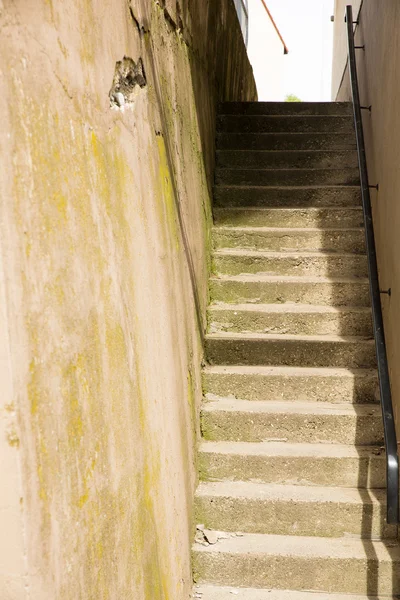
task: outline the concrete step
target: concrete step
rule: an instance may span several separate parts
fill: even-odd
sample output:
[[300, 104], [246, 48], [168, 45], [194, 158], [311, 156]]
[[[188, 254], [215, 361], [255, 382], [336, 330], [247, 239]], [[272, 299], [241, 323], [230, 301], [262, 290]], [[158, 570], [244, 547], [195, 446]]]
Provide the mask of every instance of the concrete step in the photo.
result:
[[206, 335], [205, 344], [205, 356], [209, 364], [232, 365], [259, 365], [307, 367], [376, 368], [375, 342], [372, 338], [329, 336], [309, 336], [278, 334], [237, 333], [225, 332]]
[[213, 272], [218, 275], [232, 275], [253, 274], [299, 276], [346, 277], [356, 277], [364, 278], [368, 277], [367, 256], [359, 254], [346, 254], [315, 252], [276, 252], [254, 251], [242, 249], [223, 249], [213, 252]]
[[292, 228], [246, 227], [214, 227], [213, 232], [213, 241], [215, 249], [237, 248], [280, 252], [287, 251], [313, 251], [350, 253], [361, 254], [365, 253], [365, 235], [363, 229], [310, 229]]
[[312, 402], [280, 402], [244, 401], [227, 398], [219, 398], [215, 401], [204, 402], [201, 413], [201, 427], [204, 440], [214, 441], [250, 442], [277, 441], [285, 441], [289, 443], [319, 443], [367, 445], [383, 445], [383, 431], [381, 409], [378, 405], [335, 404]]
[[323, 169], [333, 169], [358, 168], [357, 150], [327, 151], [271, 151], [239, 150], [231, 149], [229, 150], [218, 150], [216, 154], [216, 163], [218, 168], [239, 169]]
[[353, 117], [349, 115], [341, 116], [323, 116], [273, 115], [219, 115], [217, 118], [217, 132], [248, 133], [301, 133], [305, 134], [312, 133], [338, 133], [351, 134], [354, 130], [354, 122]]
[[260, 534], [247, 534], [241, 537], [235, 536], [219, 540], [216, 544], [207, 546], [195, 544], [193, 550], [195, 581], [221, 585], [246, 586], [275, 589], [287, 589], [289, 580], [292, 588], [305, 591], [310, 590], [336, 593], [365, 594], [369, 597], [380, 595], [392, 596], [400, 592], [400, 549], [397, 542], [392, 541], [384, 542], [343, 538], [333, 539], [314, 537], [280, 536]]
[[363, 369], [354, 370], [347, 368], [307, 368], [259, 366], [225, 366], [206, 366], [203, 371], [203, 389], [205, 396], [209, 394], [222, 397], [233, 397], [237, 399], [257, 401], [304, 401], [339, 403], [379, 403], [377, 370]]
[[388, 597], [382, 596], [378, 597], [369, 595], [362, 596], [358, 595], [307, 592], [303, 592], [292, 590], [281, 590], [237, 587], [209, 585], [205, 584], [195, 586], [192, 593], [192, 598], [196, 598], [199, 600], [233, 600], [234, 597], [240, 600], [388, 600]]
[[358, 336], [373, 337], [371, 312], [369, 308], [336, 307], [304, 305], [264, 305], [260, 304], [254, 305], [244, 304], [238, 305], [220, 304], [210, 306], [208, 310], [208, 333], [221, 333], [225, 332], [242, 333], [259, 333], [299, 335], [305, 336], [310, 335]]
[[324, 239], [332, 234], [341, 232], [345, 235], [349, 232], [363, 231], [364, 223], [362, 207], [334, 207], [270, 208], [249, 207], [241, 208], [214, 208], [215, 233], [231, 229], [233, 234], [236, 228], [240, 231], [249, 230], [249, 234], [257, 233], [261, 236], [270, 232], [272, 236], [282, 231], [282, 235], [288, 235], [288, 229], [292, 229], [295, 236], [297, 232], [301, 235], [308, 233], [310, 236], [318, 234]]
[[364, 490], [330, 487], [320, 487], [224, 481], [201, 483], [197, 490], [195, 500], [195, 512], [197, 523], [204, 524], [207, 530], [283, 535], [340, 537], [346, 535], [357, 536], [364, 539], [393, 539], [397, 537], [397, 526], [386, 525], [386, 493], [382, 490]]
[[304, 169], [258, 169], [254, 168], [250, 169], [242, 168], [217, 168], [215, 172], [215, 185], [265, 186], [313, 186], [317, 185], [326, 186], [348, 186], [346, 185], [354, 186], [359, 185], [359, 172], [358, 168]]
[[216, 206], [229, 207], [229, 208], [238, 207], [289, 208], [299, 208], [303, 209], [307, 207], [361, 207], [361, 193], [359, 185], [349, 186], [339, 185], [329, 186], [313, 185], [295, 186], [264, 186], [258, 185], [254, 186], [246, 185], [216, 185], [214, 189], [214, 198]]
[[335, 486], [347, 488], [374, 489], [386, 489], [386, 462], [384, 448], [330, 444], [271, 442], [252, 443], [223, 441], [218, 442], [204, 441], [200, 445], [199, 457], [200, 479], [204, 481], [255, 481], [267, 483], [319, 486]]
[[339, 115], [353, 116], [353, 107], [351, 102], [298, 102], [294, 103], [284, 102], [223, 102], [219, 104], [218, 111], [218, 115], [311, 115], [309, 116], [318, 115], [341, 116]]
[[240, 276], [211, 277], [210, 282], [210, 292], [212, 302], [220, 302], [237, 304], [248, 303], [279, 304], [289, 303], [340, 306], [357, 306], [366, 307], [370, 306], [369, 283], [367, 279], [355, 278], [339, 278], [307, 277], [252, 275], [238, 275]]
[[294, 133], [228, 133], [217, 133], [216, 140], [216, 148], [222, 150], [228, 149], [245, 150], [269, 150], [273, 151], [310, 150], [356, 150], [356, 140], [354, 130], [349, 133], [336, 133], [332, 132], [324, 133], [304, 133], [300, 132]]

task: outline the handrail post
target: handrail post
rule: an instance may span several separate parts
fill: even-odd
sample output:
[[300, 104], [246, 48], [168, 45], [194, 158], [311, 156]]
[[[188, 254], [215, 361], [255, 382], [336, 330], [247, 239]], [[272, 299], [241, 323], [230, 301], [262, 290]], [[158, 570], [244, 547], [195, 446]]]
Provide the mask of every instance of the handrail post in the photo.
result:
[[397, 442], [387, 359], [377, 262], [375, 239], [374, 235], [369, 183], [361, 109], [354, 38], [352, 5], [347, 5], [346, 10], [346, 18], [348, 38], [348, 50], [349, 68], [356, 135], [362, 199], [365, 229], [366, 249], [367, 253], [372, 314], [378, 369], [380, 393], [386, 452], [387, 489], [387, 521], [390, 525], [399, 523], [399, 464]]

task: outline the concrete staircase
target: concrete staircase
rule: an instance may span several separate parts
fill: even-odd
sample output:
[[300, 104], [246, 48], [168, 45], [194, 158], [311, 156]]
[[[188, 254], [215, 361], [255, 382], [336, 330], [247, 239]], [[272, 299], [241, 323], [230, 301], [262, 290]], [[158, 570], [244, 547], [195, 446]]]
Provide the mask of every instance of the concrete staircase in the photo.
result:
[[222, 106], [218, 121], [215, 199], [214, 261], [204, 375], [203, 438], [200, 450], [200, 483], [196, 498], [197, 535], [193, 553], [195, 580], [194, 597], [204, 600], [303, 600], [392, 596], [400, 593], [400, 553], [397, 542], [397, 528], [385, 523], [385, 467], [382, 425], [377, 388], [376, 360], [373, 341], [356, 148], [351, 105], [343, 103], [230, 103]]

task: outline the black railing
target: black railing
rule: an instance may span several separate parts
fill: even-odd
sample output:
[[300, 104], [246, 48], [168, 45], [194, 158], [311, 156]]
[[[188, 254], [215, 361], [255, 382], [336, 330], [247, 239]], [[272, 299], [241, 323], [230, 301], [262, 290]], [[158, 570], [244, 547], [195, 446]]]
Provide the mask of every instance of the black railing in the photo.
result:
[[248, 6], [248, 0], [234, 0], [234, 2], [236, 9], [244, 40], [247, 48], [248, 42], [249, 27]]
[[348, 38], [348, 63], [351, 85], [359, 167], [365, 228], [366, 247], [368, 263], [370, 292], [372, 307], [372, 315], [377, 359], [382, 413], [386, 454], [387, 484], [387, 522], [391, 524], [399, 524], [399, 465], [397, 441], [388, 368], [382, 311], [376, 253], [367, 165], [358, 81], [356, 58], [356, 49], [354, 35], [352, 6], [346, 6], [346, 18]]

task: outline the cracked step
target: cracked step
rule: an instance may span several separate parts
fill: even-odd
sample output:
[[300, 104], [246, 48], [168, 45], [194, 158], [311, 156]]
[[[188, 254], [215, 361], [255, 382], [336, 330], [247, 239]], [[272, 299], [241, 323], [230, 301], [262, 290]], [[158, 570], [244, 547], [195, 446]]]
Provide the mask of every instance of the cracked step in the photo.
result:
[[285, 590], [246, 588], [241, 587], [208, 585], [196, 585], [193, 591], [193, 598], [201, 598], [201, 600], [230, 600], [234, 597], [240, 600], [388, 600], [388, 597], [383, 596], [379, 597], [368, 595], [363, 596], [359, 595], [325, 593], [321, 592], [317, 593], [313, 592], [304, 592], [293, 590]]
[[350, 207], [333, 207], [268, 208], [252, 207], [214, 208], [215, 227], [214, 232], [218, 234], [221, 230], [234, 232], [236, 228], [244, 232], [247, 228], [250, 234], [255, 233], [262, 235], [269, 232], [273, 235], [281, 232], [285, 234], [292, 234], [308, 232], [313, 234], [317, 233], [322, 236], [326, 236], [331, 231], [337, 233], [341, 232], [345, 234], [349, 231], [363, 232], [364, 222], [362, 208], [358, 206]]
[[352, 168], [339, 168], [319, 169], [303, 168], [271, 169], [221, 168], [217, 168], [215, 172], [215, 185], [258, 186], [311, 186], [315, 185], [338, 186], [353, 186], [359, 184], [359, 171], [357, 166]]
[[283, 441], [291, 443], [309, 443], [354, 444], [359, 446], [383, 444], [383, 434], [381, 410], [378, 405], [332, 404], [328, 403], [298, 402], [294, 403], [278, 402], [248, 401], [235, 400], [230, 398], [220, 398], [203, 403], [201, 413], [201, 426], [203, 439], [213, 441], [252, 442], [275, 441]]
[[356, 446], [333, 444], [322, 444], [275, 442], [261, 442], [257, 443], [221, 441], [219, 442], [203, 441], [200, 446], [199, 455], [200, 479], [204, 481], [249, 481], [269, 483], [315, 486], [335, 486], [347, 488], [371, 489], [386, 489], [386, 462], [384, 449], [380, 447]]
[[239, 365], [273, 365], [303, 367], [327, 367], [376, 368], [375, 344], [373, 339], [359, 337], [319, 336], [309, 336], [278, 334], [269, 334], [235, 333], [226, 332], [206, 335], [205, 352], [206, 359], [210, 364]]
[[307, 207], [359, 207], [361, 203], [361, 193], [359, 185], [351, 186], [338, 185], [334, 186], [269, 186], [229, 185], [215, 185], [214, 190], [214, 200], [216, 206], [241, 207], [266, 207], [270, 209], [275, 207], [284, 208], [299, 208], [303, 209]]
[[210, 546], [194, 544], [193, 551], [195, 582], [234, 586], [287, 589], [289, 581], [291, 587], [299, 591], [308, 590], [338, 593], [377, 595], [387, 595], [391, 597], [400, 592], [400, 549], [397, 542], [370, 541], [344, 538], [330, 539], [316, 537], [286, 536], [259, 534], [246, 534], [241, 537], [230, 537]]
[[354, 123], [352, 115], [338, 116], [314, 115], [303, 116], [295, 115], [219, 115], [217, 118], [217, 131], [220, 133], [225, 132], [236, 133], [294, 133], [301, 132], [302, 134], [315, 133], [337, 133], [350, 134], [354, 132]]
[[303, 486], [224, 481], [201, 483], [197, 490], [195, 500], [195, 511], [197, 522], [205, 525], [206, 529], [231, 532], [264, 533], [279, 535], [314, 536], [338, 537], [345, 536], [358, 536], [365, 539], [377, 538], [388, 539], [397, 538], [397, 526], [386, 525], [386, 493], [382, 490], [362, 490], [346, 488]]
[[213, 257], [213, 267], [215, 274], [227, 275], [257, 274], [294, 276], [298, 275], [332, 277], [353, 277], [368, 278], [367, 256], [359, 254], [346, 254], [315, 252], [275, 252], [255, 251], [240, 249], [222, 249], [214, 252]]
[[365, 308], [317, 306], [307, 305], [268, 304], [264, 305], [260, 304], [255, 305], [243, 304], [237, 305], [220, 304], [209, 306], [207, 313], [209, 333], [221, 333], [225, 332], [238, 333], [250, 332], [257, 333], [300, 335], [339, 335], [373, 337], [371, 309]]
[[353, 116], [353, 111], [352, 102], [300, 102], [296, 103], [280, 102], [223, 102], [219, 104], [218, 111], [219, 115], [242, 115], [246, 114], [255, 115], [320, 115], [338, 116], [340, 115]]
[[203, 371], [203, 387], [204, 393], [222, 397], [233, 397], [237, 399], [257, 401], [289, 401], [344, 403], [379, 403], [378, 382], [377, 370], [360, 369], [356, 370], [345, 368], [321, 368], [254, 366], [206, 366]]
[[213, 303], [218, 302], [237, 304], [249, 303], [278, 304], [288, 303], [322, 305], [370, 307], [369, 284], [369, 279], [351, 278], [296, 277], [284, 276], [238, 275], [240, 276], [210, 277], [210, 294]]
[[365, 254], [365, 235], [363, 229], [326, 229], [251, 227], [215, 227], [213, 231], [213, 241], [215, 249], [247, 249], [263, 251], [286, 252], [294, 251], [309, 252], [335, 252]]
[[290, 151], [246, 150], [227, 149], [229, 150], [217, 150], [216, 157], [216, 162], [217, 168], [262, 169], [302, 169], [306, 168], [311, 169], [335, 169], [358, 168], [358, 161], [356, 152], [352, 149], [348, 150], [325, 151], [321, 150], [313, 151], [300, 151], [296, 150]]

